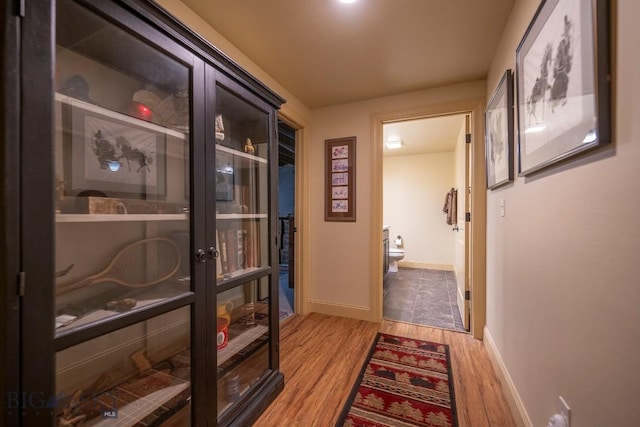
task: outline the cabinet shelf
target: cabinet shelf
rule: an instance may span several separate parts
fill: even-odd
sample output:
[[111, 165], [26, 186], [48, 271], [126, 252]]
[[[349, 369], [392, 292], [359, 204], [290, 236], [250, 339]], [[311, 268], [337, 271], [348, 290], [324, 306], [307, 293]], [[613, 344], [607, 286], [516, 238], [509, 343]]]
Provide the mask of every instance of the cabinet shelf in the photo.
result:
[[184, 221], [188, 220], [188, 214], [183, 214], [56, 214], [56, 223], [78, 223], [101, 222], [124, 222], [147, 221]]
[[229, 340], [227, 346], [217, 351], [217, 357], [218, 377], [220, 378], [244, 362], [269, 342], [268, 309], [268, 305], [256, 302], [238, 308], [231, 313], [232, 321], [228, 328], [228, 332]]
[[266, 213], [250, 214], [238, 214], [232, 213], [234, 214], [216, 214], [216, 219], [223, 220], [247, 219], [264, 219], [268, 218], [268, 214]]
[[216, 284], [219, 292], [223, 292], [240, 284], [259, 278], [264, 275], [271, 272], [271, 267], [251, 267], [246, 269], [237, 270], [231, 273], [225, 273], [218, 276]]
[[[167, 409], [167, 405], [176, 400], [186, 400], [187, 394], [190, 395], [189, 382], [173, 377], [165, 379], [176, 383], [139, 398], [118, 408], [117, 413], [117, 417], [121, 419], [125, 419], [129, 425], [134, 425], [150, 417], [160, 420], [172, 415], [184, 406], [187, 402], [181, 402], [181, 405], [175, 408]], [[113, 425], [113, 420], [108, 418], [99, 417], [85, 424], [88, 426], [105, 427]], [[110, 399], [119, 403], [114, 396], [115, 390], [105, 397], [105, 399]], [[161, 376], [162, 372], [152, 372], [163, 379], [169, 375]], [[121, 394], [124, 392], [117, 390]]]
[[98, 114], [115, 119], [144, 128], [183, 140], [187, 139], [185, 133], [180, 132], [143, 120], [130, 116], [92, 104], [80, 100], [57, 92], [55, 94], [55, 101]]
[[231, 148], [218, 144], [216, 144], [216, 150], [219, 151], [228, 153], [233, 155], [239, 157], [246, 159], [255, 161], [261, 163], [268, 164], [268, 160], [266, 159]]
[[[56, 318], [56, 336], [89, 324], [118, 316], [125, 316], [136, 312], [147, 307], [189, 293], [189, 281], [180, 282], [173, 280], [145, 288], [139, 288], [123, 289], [119, 286], [109, 288], [102, 293], [82, 301], [78, 301], [73, 304], [62, 307]], [[122, 300], [126, 298], [135, 300], [135, 306], [126, 311], [118, 311], [106, 307], [106, 303], [115, 299]]]
[[[65, 416], [64, 412], [58, 415], [60, 420], [80, 416], [86, 417], [85, 426], [112, 426], [117, 420], [102, 416], [96, 409], [108, 408], [119, 420], [126, 420], [126, 425], [133, 425], [139, 423], [146, 425], [156, 425], [172, 417], [187, 405], [191, 395], [191, 390], [187, 374], [190, 370], [190, 365], [183, 362], [189, 356], [183, 352], [151, 368], [143, 371], [108, 390], [92, 396], [80, 396], [85, 399], [73, 407], [73, 400], [67, 402], [69, 414]], [[170, 369], [175, 365], [183, 367], [176, 369]]]
[[[261, 346], [267, 342], [268, 338], [268, 327], [264, 325], [259, 324], [238, 334], [234, 334], [232, 322], [230, 329], [230, 337], [228, 345], [224, 348], [218, 351], [218, 357], [217, 364], [220, 370], [227, 371], [248, 357]], [[235, 356], [238, 356], [229, 363], [230, 359]]]

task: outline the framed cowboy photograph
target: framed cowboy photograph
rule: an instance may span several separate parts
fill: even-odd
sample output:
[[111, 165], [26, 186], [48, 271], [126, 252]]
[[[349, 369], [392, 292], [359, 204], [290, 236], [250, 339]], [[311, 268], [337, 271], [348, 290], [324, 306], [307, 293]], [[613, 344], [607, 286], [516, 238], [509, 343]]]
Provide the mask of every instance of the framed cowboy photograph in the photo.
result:
[[581, 153], [609, 143], [611, 138], [611, 117], [609, 37], [609, 0], [543, 0], [527, 30], [516, 52], [517, 103], [519, 146], [519, 174], [525, 176]]
[[167, 190], [166, 161], [167, 133], [165, 128], [148, 122], [67, 97], [59, 97], [62, 119], [66, 127], [63, 135], [64, 153], [65, 195], [72, 196], [88, 191], [100, 192], [105, 197], [115, 197], [132, 199], [165, 200]]
[[513, 74], [509, 68], [503, 75], [485, 111], [485, 138], [487, 185], [487, 189], [493, 189], [513, 181], [513, 142], [514, 134], [513, 111]]

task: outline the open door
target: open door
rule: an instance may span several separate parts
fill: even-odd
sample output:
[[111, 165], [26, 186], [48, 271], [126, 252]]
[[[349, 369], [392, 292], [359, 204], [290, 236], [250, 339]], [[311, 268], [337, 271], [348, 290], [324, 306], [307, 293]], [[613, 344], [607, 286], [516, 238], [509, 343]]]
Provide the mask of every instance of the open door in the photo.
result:
[[280, 306], [280, 320], [286, 319], [295, 312], [295, 271], [294, 267], [295, 241], [295, 209], [296, 157], [295, 153], [296, 133], [295, 129], [282, 120], [278, 120], [279, 155], [278, 182], [278, 210], [279, 222], [278, 226], [279, 236], [278, 242], [279, 248], [279, 284]]
[[471, 275], [472, 270], [471, 265], [472, 258], [471, 253], [471, 223], [470, 219], [471, 215], [471, 194], [472, 161], [470, 116], [466, 114], [465, 121], [465, 178], [464, 191], [457, 193], [465, 209], [458, 209], [458, 224], [462, 225], [460, 228], [461, 232], [458, 238], [458, 244], [464, 245], [461, 251], [464, 255], [463, 269], [460, 273], [459, 278], [458, 306], [460, 309], [464, 327], [468, 332], [470, 329], [471, 307], [470, 293]]
[[293, 289], [295, 287], [294, 285], [295, 269], [294, 271], [295, 262], [294, 264], [295, 256], [295, 242], [294, 233], [296, 232], [295, 221], [295, 216], [289, 216], [288, 221], [288, 233], [289, 231], [288, 248], [289, 255], [288, 272], [289, 276], [288, 283], [289, 288]]
[[[471, 224], [469, 220], [471, 212], [471, 189], [470, 185], [472, 174], [472, 159], [470, 125], [470, 116], [466, 114], [463, 127], [460, 132], [460, 139], [464, 139], [464, 149], [457, 149], [460, 154], [457, 160], [461, 166], [455, 182], [459, 186], [458, 197], [457, 223], [456, 254], [457, 303], [464, 327], [468, 332], [470, 330], [471, 304], [470, 298], [471, 272]], [[458, 145], [463, 142], [459, 140]]]

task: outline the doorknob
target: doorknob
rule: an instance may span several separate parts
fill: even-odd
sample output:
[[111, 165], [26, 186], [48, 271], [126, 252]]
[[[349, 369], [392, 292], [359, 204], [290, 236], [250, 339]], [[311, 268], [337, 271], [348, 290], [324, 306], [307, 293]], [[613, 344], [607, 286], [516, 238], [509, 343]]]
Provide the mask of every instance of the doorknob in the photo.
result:
[[207, 252], [207, 258], [212, 259], [217, 259], [219, 255], [219, 251], [217, 250], [213, 247], [209, 247], [208, 251]]
[[201, 263], [202, 263], [206, 262], [207, 256], [207, 255], [203, 249], [198, 249], [195, 254], [195, 258], [196, 262]]

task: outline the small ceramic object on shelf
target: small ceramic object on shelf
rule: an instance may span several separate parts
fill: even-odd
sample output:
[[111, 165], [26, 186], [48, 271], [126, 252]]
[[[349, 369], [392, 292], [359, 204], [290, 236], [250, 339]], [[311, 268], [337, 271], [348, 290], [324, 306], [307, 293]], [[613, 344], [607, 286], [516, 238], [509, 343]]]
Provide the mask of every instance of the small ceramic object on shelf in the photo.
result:
[[254, 154], [255, 149], [250, 138], [247, 138], [245, 142], [244, 149], [245, 152], [249, 154]]
[[223, 141], [224, 141], [225, 137], [225, 130], [224, 125], [223, 118], [221, 114], [219, 114], [215, 116], [215, 136], [216, 140]]

